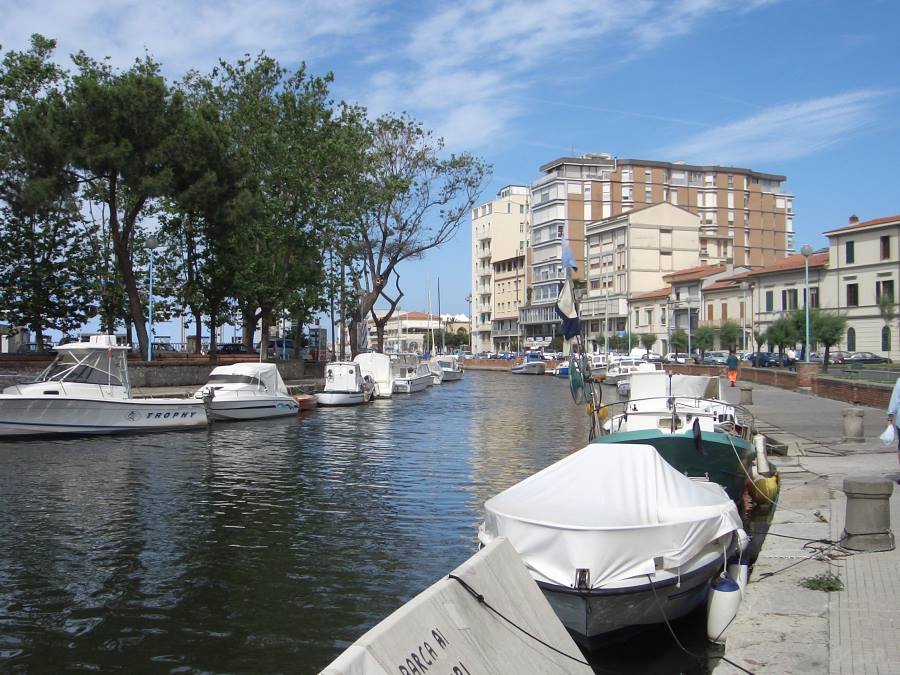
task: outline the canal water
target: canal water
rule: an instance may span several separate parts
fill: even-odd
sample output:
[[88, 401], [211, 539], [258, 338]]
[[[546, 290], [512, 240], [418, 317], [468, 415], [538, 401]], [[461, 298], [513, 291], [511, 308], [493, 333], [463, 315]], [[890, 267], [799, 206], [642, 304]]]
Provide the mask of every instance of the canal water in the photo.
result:
[[[483, 501], [587, 443], [588, 420], [583, 406], [573, 405], [565, 379], [470, 371], [462, 381], [360, 407], [316, 410], [300, 418], [214, 425], [207, 430], [130, 436], [0, 443], [0, 672], [114, 671], [135, 672], [318, 672], [366, 630], [470, 556], [475, 550]], [[605, 672], [707, 673], [707, 666], [684, 654], [665, 627], [593, 653], [592, 659]], [[673, 624], [685, 649], [705, 655], [702, 618]]]

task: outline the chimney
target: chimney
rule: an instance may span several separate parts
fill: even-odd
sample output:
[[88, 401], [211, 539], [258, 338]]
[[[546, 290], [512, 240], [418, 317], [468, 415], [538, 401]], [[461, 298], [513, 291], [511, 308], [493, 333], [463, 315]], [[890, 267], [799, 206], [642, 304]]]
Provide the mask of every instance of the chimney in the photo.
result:
[[849, 217], [849, 223], [850, 225], [855, 224], [859, 222], [859, 217], [854, 214]]

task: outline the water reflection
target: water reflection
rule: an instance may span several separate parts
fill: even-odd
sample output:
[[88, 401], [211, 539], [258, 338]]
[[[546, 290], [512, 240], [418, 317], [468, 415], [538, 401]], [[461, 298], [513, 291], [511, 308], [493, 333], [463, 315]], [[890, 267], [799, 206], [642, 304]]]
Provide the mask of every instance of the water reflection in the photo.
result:
[[363, 632], [472, 554], [484, 500], [585, 444], [588, 430], [583, 408], [573, 405], [564, 380], [469, 372], [463, 381], [361, 407], [322, 409], [299, 419], [214, 425], [209, 430], [124, 437], [2, 443], [0, 499], [0, 667], [33, 671], [83, 669], [316, 672]]

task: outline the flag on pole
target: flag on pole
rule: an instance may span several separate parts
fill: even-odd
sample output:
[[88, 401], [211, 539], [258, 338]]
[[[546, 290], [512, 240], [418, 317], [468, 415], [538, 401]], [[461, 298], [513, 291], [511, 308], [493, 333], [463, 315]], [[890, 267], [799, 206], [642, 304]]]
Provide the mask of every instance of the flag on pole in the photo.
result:
[[560, 317], [561, 321], [561, 327], [560, 331], [566, 340], [570, 340], [581, 333], [581, 325], [577, 310], [575, 303], [573, 283], [570, 275], [568, 275], [560, 291], [556, 305], [557, 313]]

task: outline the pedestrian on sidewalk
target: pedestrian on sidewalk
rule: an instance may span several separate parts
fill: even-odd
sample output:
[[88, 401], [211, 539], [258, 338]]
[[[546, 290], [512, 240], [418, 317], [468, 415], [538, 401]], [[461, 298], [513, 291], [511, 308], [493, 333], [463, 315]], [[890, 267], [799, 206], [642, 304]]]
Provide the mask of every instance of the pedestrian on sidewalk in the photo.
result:
[[738, 361], [733, 348], [729, 348], [729, 355], [726, 360], [725, 366], [726, 364], [727, 376], [731, 387], [734, 387], [738, 376]]
[[[895, 384], [889, 404], [887, 414], [888, 423], [894, 425], [895, 435], [898, 442], [898, 463], [900, 463], [900, 429], [898, 429], [896, 422], [898, 411], [900, 408], [900, 378], [898, 378]], [[900, 478], [898, 478], [896, 482], [900, 485]]]

